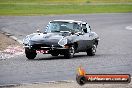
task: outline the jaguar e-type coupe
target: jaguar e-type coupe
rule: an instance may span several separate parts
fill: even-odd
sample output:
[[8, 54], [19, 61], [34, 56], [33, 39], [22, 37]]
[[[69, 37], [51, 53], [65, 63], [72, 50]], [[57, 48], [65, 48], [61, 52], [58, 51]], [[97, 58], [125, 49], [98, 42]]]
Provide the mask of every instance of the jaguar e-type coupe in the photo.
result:
[[29, 59], [34, 59], [36, 57], [37, 53], [50, 54], [53, 56], [64, 55], [64, 58], [71, 58], [73, 57], [75, 53], [84, 52], [85, 52], [90, 56], [94, 56], [96, 52], [97, 44], [98, 46], [99, 39], [98, 35], [94, 32], [92, 32], [89, 24], [85, 22], [80, 21], [68, 20], [52, 20], [54, 21], [50, 21], [46, 28], [43, 32], [32, 33], [32, 34], [26, 36], [23, 40], [23, 42], [25, 50], [26, 57]]

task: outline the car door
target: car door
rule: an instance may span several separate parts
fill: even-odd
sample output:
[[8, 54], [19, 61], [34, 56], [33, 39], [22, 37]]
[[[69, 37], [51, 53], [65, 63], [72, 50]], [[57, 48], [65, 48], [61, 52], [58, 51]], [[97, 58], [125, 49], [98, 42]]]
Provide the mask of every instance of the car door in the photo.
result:
[[93, 44], [93, 35], [91, 31], [91, 28], [89, 24], [86, 24], [87, 33], [85, 33], [84, 37], [87, 37], [86, 42], [86, 49], [92, 46]]
[[84, 33], [77, 35], [76, 39], [78, 40], [76, 40], [78, 45], [77, 50], [78, 52], [79, 50], [79, 52], [84, 50], [85, 47], [84, 46], [85, 42], [84, 44], [85, 40], [84, 42], [84, 35], [83, 37]]
[[78, 35], [77, 34], [77, 38], [76, 36], [78, 46], [77, 51], [79, 51], [79, 52], [84, 50], [85, 48], [85, 37], [84, 39], [85, 35], [84, 37], [85, 33], [83, 30], [82, 25], [81, 23], [80, 27], [81, 26], [82, 33]]
[[93, 42], [92, 43], [91, 31], [90, 26], [87, 24], [82, 24], [82, 26], [83, 34], [78, 36], [79, 39], [78, 44], [78, 51], [86, 51], [90, 46], [91, 48], [91, 46]]

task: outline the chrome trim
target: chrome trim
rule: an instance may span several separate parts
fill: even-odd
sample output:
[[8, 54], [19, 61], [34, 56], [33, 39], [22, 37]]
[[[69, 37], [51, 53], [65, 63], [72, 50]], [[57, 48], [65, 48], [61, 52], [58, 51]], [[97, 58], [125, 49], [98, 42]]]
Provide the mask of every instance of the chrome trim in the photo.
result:
[[43, 48], [52, 48], [50, 47], [40, 47]]
[[[54, 46], [50, 47], [40, 47], [43, 49], [49, 49], [53, 50], [58, 49], [68, 49], [63, 47], [62, 48], [56, 47], [52, 47]], [[25, 48], [31, 48], [33, 46], [22, 46]]]

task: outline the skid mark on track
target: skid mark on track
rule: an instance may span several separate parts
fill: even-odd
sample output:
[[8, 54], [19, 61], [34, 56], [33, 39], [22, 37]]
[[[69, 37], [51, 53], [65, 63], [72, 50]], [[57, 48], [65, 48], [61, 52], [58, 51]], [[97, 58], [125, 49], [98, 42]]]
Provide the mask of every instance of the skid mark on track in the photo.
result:
[[24, 49], [20, 46], [8, 46], [7, 49], [3, 50], [5, 51], [0, 51], [0, 60], [9, 58], [13, 57], [24, 54]]

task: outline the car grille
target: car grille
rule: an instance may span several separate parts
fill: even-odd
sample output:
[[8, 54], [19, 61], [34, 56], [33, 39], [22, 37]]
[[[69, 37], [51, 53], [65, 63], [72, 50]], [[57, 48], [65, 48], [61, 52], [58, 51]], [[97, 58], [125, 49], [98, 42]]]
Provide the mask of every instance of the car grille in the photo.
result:
[[52, 48], [50, 47], [60, 48], [61, 46], [57, 44], [56, 45], [54, 44], [53, 46], [48, 44], [49, 45], [43, 44], [35, 44], [31, 46], [33, 47], [32, 48], [36, 49], [40, 49], [45, 47], [48, 48], [46, 47]]
[[30, 41], [32, 47], [35, 48], [48, 47], [53, 47], [51, 46], [56, 47], [62, 47], [58, 44], [58, 40], [54, 40], [56, 39], [52, 40], [48, 40], [38, 41]]

